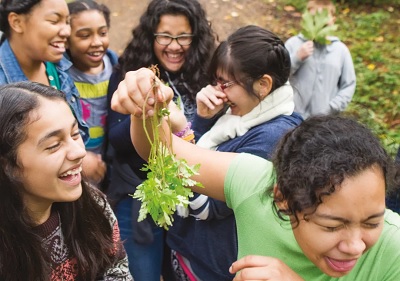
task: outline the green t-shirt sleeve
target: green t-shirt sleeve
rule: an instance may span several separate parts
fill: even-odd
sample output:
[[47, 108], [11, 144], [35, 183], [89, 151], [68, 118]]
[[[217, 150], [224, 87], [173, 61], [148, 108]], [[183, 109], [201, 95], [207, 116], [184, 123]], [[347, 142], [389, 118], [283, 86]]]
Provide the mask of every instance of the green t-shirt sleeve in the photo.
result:
[[255, 193], [266, 191], [267, 188], [272, 185], [274, 180], [272, 163], [269, 161], [257, 156], [245, 153], [241, 153], [236, 157], [235, 157], [230, 166], [224, 184], [224, 189], [226, 200], [228, 207], [234, 210], [238, 206], [247, 198]]

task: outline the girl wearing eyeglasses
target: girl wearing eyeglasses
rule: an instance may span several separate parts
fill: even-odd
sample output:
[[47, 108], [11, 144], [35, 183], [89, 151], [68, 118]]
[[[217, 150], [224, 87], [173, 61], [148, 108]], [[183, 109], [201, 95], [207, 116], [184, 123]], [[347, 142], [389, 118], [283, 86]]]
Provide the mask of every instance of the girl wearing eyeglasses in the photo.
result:
[[[131, 39], [119, 60], [119, 64], [110, 79], [108, 93], [109, 101], [120, 82], [128, 71], [136, 70], [142, 67], [157, 65], [160, 71], [161, 79], [174, 89], [174, 99], [184, 112], [188, 120], [192, 119], [196, 111], [196, 93], [208, 84], [207, 67], [216, 44], [216, 37], [207, 19], [205, 12], [198, 1], [190, 0], [153, 0], [149, 4], [147, 9], [141, 17], [139, 25], [133, 29]], [[120, 223], [121, 237], [125, 242], [125, 246], [130, 263], [130, 269], [135, 281], [159, 281], [161, 273], [165, 281], [173, 280], [169, 260], [162, 274], [161, 270], [163, 261], [164, 235], [164, 230], [156, 226], [150, 218], [138, 223], [137, 218], [141, 202], [131, 198], [128, 194], [133, 194], [136, 186], [146, 179], [146, 173], [140, 170], [145, 162], [137, 154], [131, 142], [130, 135], [130, 116], [117, 113], [110, 109], [107, 122], [109, 142], [114, 149], [113, 163], [111, 180], [108, 190], [109, 196], [115, 203], [115, 211]], [[166, 251], [167, 261], [169, 258], [169, 251]]]
[[[228, 152], [244, 152], [256, 155], [269, 160], [279, 139], [288, 131], [302, 122], [301, 116], [294, 112], [293, 88], [287, 83], [290, 71], [290, 57], [282, 41], [272, 32], [256, 26], [247, 26], [237, 30], [218, 46], [211, 60], [209, 70], [213, 83], [202, 89], [197, 95], [197, 112], [193, 120], [192, 128], [196, 136], [197, 145], [212, 150]], [[229, 281], [235, 277], [228, 270], [237, 257], [237, 242], [235, 218], [232, 210], [224, 202], [198, 194], [190, 199], [189, 208], [174, 218], [174, 224], [167, 234], [167, 244], [172, 250], [174, 261], [182, 269], [176, 273], [184, 272], [178, 280]]]

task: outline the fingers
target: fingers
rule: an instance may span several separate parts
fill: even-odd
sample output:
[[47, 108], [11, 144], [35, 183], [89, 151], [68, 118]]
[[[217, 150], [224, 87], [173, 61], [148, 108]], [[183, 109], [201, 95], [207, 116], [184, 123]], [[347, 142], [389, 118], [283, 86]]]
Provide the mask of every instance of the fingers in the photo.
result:
[[214, 86], [208, 85], [199, 92], [196, 97], [196, 101], [198, 109], [198, 114], [203, 117], [211, 117], [215, 115], [217, 113], [223, 108], [223, 104], [226, 99], [226, 94], [221, 91], [218, 91]]
[[146, 116], [150, 116], [154, 113], [153, 108], [155, 102], [168, 102], [173, 96], [172, 90], [161, 82], [150, 69], [144, 68], [138, 69], [140, 70], [127, 72], [123, 81], [121, 81], [111, 100], [111, 108], [115, 111], [125, 114], [131, 114], [141, 118], [145, 110]]
[[264, 266], [270, 263], [274, 260], [274, 258], [263, 256], [250, 255], [242, 258], [233, 263], [229, 271], [234, 274], [241, 270], [245, 268], [251, 267], [255, 267]]
[[272, 281], [304, 281], [302, 278], [283, 262], [277, 258], [262, 256], [257, 256], [253, 255], [244, 257], [233, 263], [229, 271], [233, 274], [237, 273], [233, 281], [263, 281], [267, 280]]

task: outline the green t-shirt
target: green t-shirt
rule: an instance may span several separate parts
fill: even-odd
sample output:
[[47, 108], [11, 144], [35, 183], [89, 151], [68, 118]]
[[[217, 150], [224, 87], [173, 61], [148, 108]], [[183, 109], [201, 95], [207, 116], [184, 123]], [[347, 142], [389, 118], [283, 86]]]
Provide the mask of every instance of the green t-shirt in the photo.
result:
[[350, 273], [340, 278], [334, 278], [324, 274], [305, 256], [295, 240], [290, 224], [277, 218], [272, 208], [272, 197], [266, 194], [266, 189], [274, 183], [273, 167], [271, 162], [253, 155], [241, 153], [235, 158], [230, 167], [225, 180], [225, 193], [227, 205], [234, 210], [237, 226], [239, 251], [238, 258], [248, 255], [259, 255], [275, 257], [283, 261], [306, 281], [322, 280], [361, 281], [400, 281], [400, 216], [388, 209], [385, 214], [385, 224], [381, 237], [373, 247], [359, 259], [356, 265]]

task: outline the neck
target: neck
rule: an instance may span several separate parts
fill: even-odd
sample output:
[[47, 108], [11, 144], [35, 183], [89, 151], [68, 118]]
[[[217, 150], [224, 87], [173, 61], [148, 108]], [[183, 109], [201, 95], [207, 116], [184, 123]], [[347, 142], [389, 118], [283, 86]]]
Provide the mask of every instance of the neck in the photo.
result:
[[44, 61], [36, 60], [29, 56], [29, 52], [26, 52], [26, 50], [23, 50], [23, 45], [18, 44], [10, 40], [10, 46], [23, 72], [29, 81], [38, 82], [46, 85], [50, 85], [49, 84], [47, 77], [45, 66], [43, 62]]
[[52, 207], [51, 203], [50, 205], [46, 207], [38, 206], [32, 206], [28, 207], [28, 212], [31, 218], [35, 225], [40, 225], [44, 223], [49, 219], [51, 212], [51, 205]]

